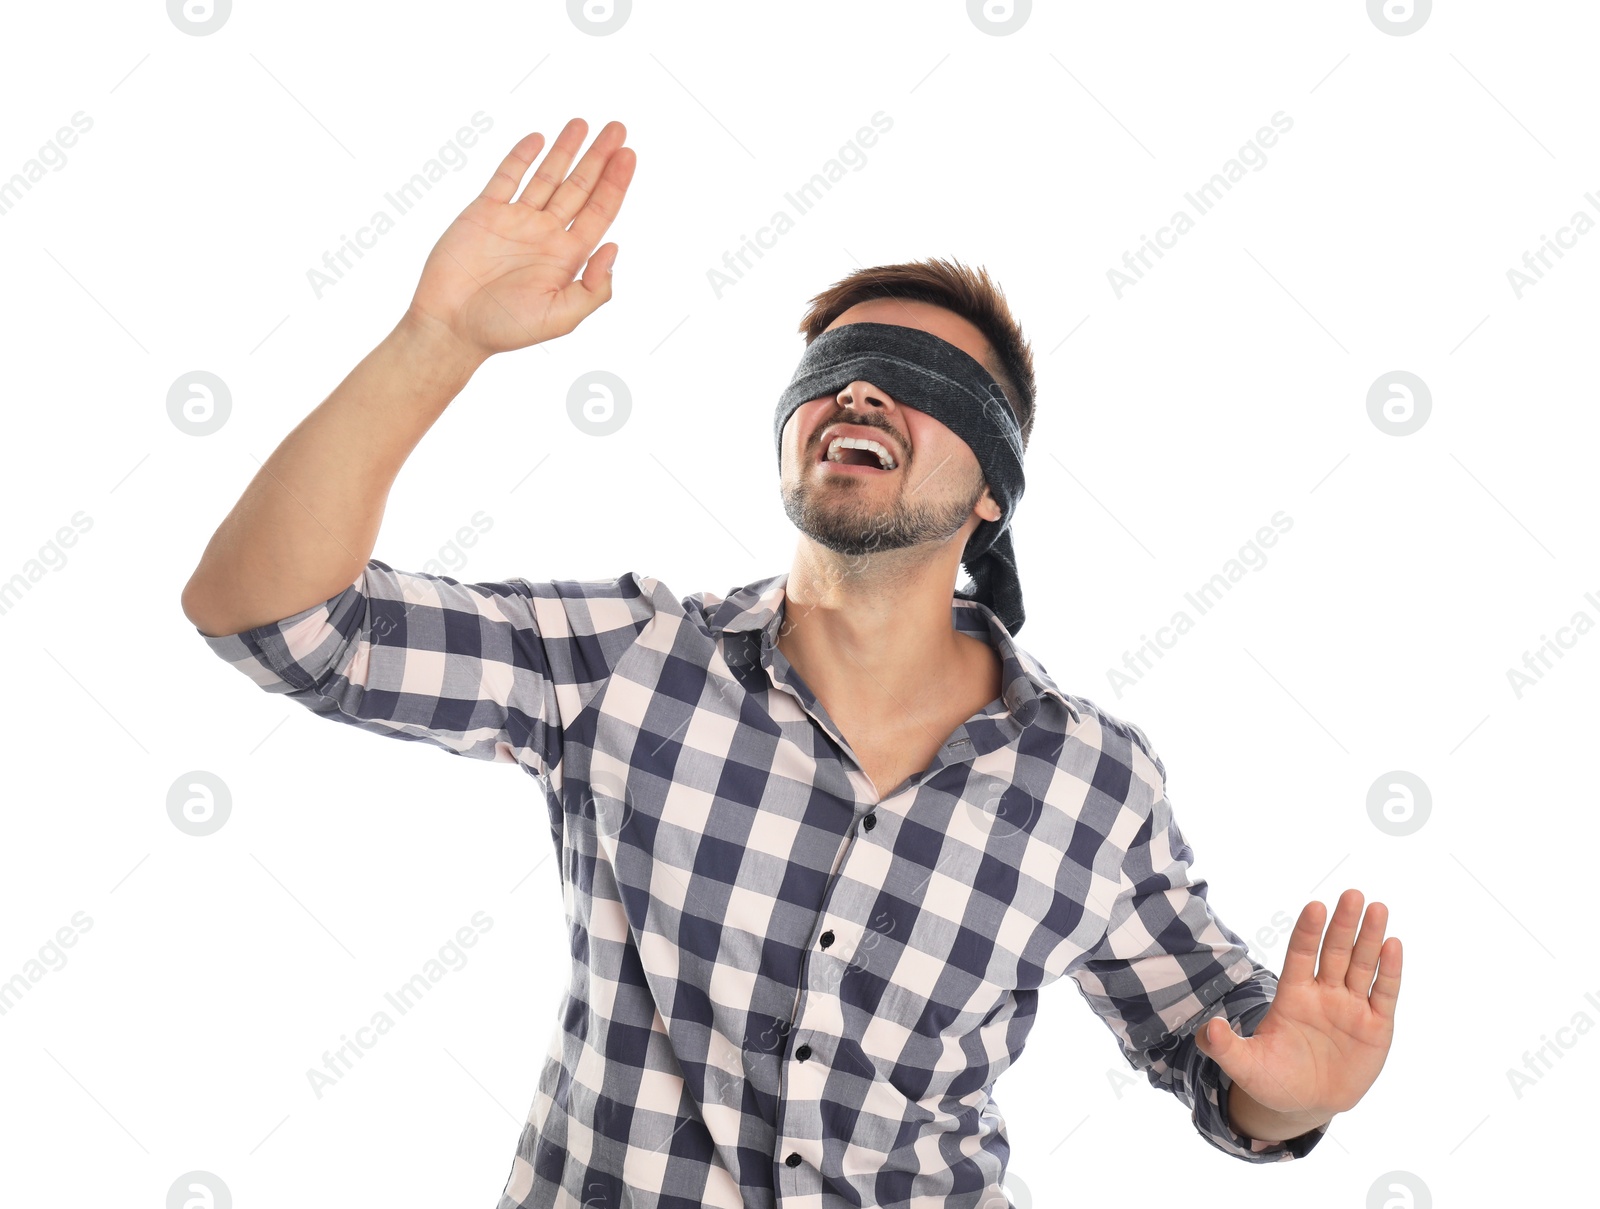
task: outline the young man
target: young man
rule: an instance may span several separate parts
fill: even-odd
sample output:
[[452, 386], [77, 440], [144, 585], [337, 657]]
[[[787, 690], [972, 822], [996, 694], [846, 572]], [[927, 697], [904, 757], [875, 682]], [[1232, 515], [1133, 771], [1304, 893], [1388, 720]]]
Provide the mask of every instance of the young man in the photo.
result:
[[[1280, 980], [1211, 912], [1165, 792], [1164, 767], [1142, 730], [1059, 688], [1013, 638], [1024, 617], [1009, 530], [1034, 411], [1029, 349], [988, 277], [940, 260], [863, 270], [816, 298], [802, 326], [808, 349], [774, 416], [783, 503], [801, 536], [789, 571], [730, 592], [679, 597], [653, 577], [471, 583], [396, 570], [370, 557], [388, 492], [407, 454], [489, 355], [564, 335], [610, 298], [616, 243], [595, 247], [617, 214], [636, 162], [611, 122], [568, 176], [587, 126], [575, 118], [513, 201], [542, 136], [525, 137], [434, 248], [402, 322], [280, 445], [214, 535], [183, 594], [184, 612], [215, 651], [259, 684], [338, 722], [476, 758], [516, 763], [538, 780], [548, 804], [574, 951], [567, 996], [499, 1207], [1002, 1207], [1008, 1144], [993, 1084], [1021, 1053], [1042, 987], [1068, 974], [1136, 1069], [1184, 1103], [1207, 1142], [1248, 1162], [1303, 1157], [1376, 1079], [1389, 1047], [1402, 957], [1383, 906], [1346, 890], [1324, 938], [1321, 902], [1300, 912]], [[963, 564], [975, 587], [954, 590]]]

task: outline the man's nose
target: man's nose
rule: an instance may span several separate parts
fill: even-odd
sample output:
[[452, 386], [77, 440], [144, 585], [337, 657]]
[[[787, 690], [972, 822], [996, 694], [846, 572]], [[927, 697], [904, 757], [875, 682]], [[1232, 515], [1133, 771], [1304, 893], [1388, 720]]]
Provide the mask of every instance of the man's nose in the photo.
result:
[[891, 396], [868, 381], [857, 380], [851, 382], [838, 393], [835, 400], [840, 406], [853, 408], [863, 412], [875, 408], [893, 411], [895, 405]]

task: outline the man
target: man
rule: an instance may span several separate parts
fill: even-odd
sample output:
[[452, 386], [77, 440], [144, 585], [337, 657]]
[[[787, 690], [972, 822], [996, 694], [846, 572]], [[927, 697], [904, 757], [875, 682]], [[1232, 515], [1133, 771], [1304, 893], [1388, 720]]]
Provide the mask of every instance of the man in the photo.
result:
[[[1068, 974], [1136, 1069], [1184, 1102], [1207, 1142], [1248, 1162], [1300, 1158], [1373, 1083], [1389, 1048], [1402, 956], [1382, 905], [1346, 890], [1323, 938], [1324, 905], [1302, 910], [1278, 979], [1211, 912], [1165, 792], [1165, 769], [1141, 729], [1061, 690], [1013, 638], [1024, 617], [1009, 530], [1034, 411], [1029, 350], [988, 277], [939, 260], [863, 271], [816, 298], [803, 326], [808, 350], [774, 417], [784, 506], [801, 534], [790, 571], [731, 591], [679, 598], [654, 577], [478, 583], [397, 571], [370, 557], [387, 493], [408, 452], [489, 355], [563, 335], [610, 298], [616, 243], [595, 247], [617, 214], [636, 162], [611, 122], [568, 176], [587, 126], [575, 118], [513, 201], [542, 136], [525, 137], [435, 246], [403, 321], [280, 445], [214, 535], [183, 594], [184, 612], [214, 650], [260, 684], [336, 721], [476, 758], [520, 763], [546, 795], [574, 951], [565, 1003], [499, 1207], [1002, 1207], [1008, 1144], [993, 1084], [1021, 1053], [1042, 987]], [[963, 563], [975, 588], [953, 590]]]

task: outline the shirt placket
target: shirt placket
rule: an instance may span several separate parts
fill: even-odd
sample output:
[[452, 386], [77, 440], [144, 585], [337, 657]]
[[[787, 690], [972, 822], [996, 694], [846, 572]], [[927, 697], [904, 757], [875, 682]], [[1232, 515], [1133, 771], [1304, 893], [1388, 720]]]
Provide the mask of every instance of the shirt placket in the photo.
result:
[[[779, 1202], [817, 1195], [821, 1191], [822, 1135], [822, 1096], [843, 1028], [843, 972], [834, 978], [832, 987], [815, 985], [839, 969], [837, 962], [852, 963], [858, 955], [868, 925], [833, 910], [835, 891], [858, 843], [870, 843], [878, 811], [891, 800], [911, 793], [945, 766], [971, 758], [977, 749], [965, 722], [944, 743], [930, 764], [875, 803], [855, 795], [853, 820], [844, 835], [823, 894], [815, 926], [802, 963], [788, 1030], [782, 1040], [775, 1159]], [[819, 702], [811, 702], [781, 675], [773, 660], [776, 651], [767, 637], [763, 639], [761, 661], [774, 688], [790, 695], [861, 770], [860, 761]], [[857, 1071], [863, 1077], [873, 1077], [874, 1071]]]

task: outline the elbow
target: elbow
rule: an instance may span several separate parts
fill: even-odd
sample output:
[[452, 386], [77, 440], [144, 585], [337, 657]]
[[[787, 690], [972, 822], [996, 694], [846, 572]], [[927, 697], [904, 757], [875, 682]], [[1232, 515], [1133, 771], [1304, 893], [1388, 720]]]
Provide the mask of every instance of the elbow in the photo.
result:
[[202, 585], [197, 582], [197, 576], [192, 576], [182, 590], [180, 601], [182, 611], [187, 620], [204, 635], [210, 637], [222, 636], [230, 632], [223, 626], [218, 625], [218, 616], [209, 606], [207, 595]]

